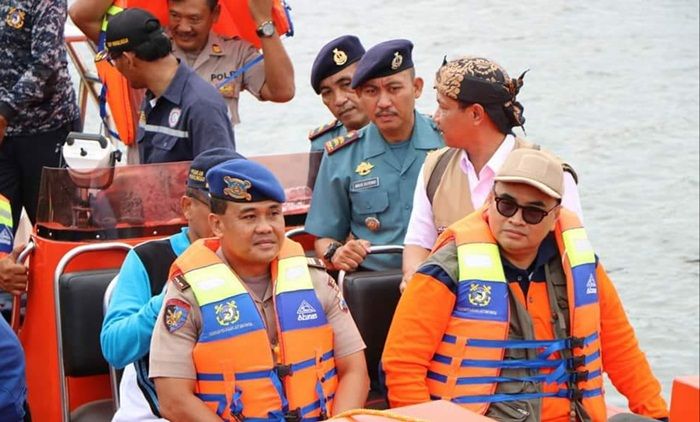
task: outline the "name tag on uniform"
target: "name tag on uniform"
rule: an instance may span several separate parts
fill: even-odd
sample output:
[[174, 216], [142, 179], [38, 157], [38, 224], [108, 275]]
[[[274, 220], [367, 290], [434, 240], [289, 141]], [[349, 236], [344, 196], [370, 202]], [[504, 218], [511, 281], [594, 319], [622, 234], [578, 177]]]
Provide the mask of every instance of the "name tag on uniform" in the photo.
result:
[[375, 178], [364, 179], [356, 181], [351, 184], [351, 191], [359, 191], [379, 187], [379, 177], [373, 177]]

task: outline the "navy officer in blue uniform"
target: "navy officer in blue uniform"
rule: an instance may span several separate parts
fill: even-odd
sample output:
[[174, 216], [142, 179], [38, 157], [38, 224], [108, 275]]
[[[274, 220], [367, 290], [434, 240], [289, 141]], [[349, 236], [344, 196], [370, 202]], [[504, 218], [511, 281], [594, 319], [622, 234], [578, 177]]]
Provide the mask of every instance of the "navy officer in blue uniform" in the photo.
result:
[[27, 391], [25, 376], [25, 359], [23, 350], [19, 341], [15, 334], [7, 323], [4, 318], [0, 317], [0, 421], [7, 422], [16, 422], [26, 420], [30, 420], [28, 416], [26, 403]]
[[312, 130], [308, 136], [311, 146], [311, 151], [323, 151], [326, 142], [339, 136], [344, 135], [351, 130], [357, 130], [369, 124], [369, 118], [360, 105], [358, 96], [351, 86], [352, 78], [355, 72], [359, 61], [366, 52], [358, 37], [351, 35], [344, 35], [334, 39], [323, 46], [314, 61], [311, 72], [311, 85], [335, 119], [329, 123]]
[[100, 53], [98, 57], [108, 59], [126, 78], [134, 89], [147, 88], [140, 115], [137, 139], [140, 161], [144, 164], [193, 160], [195, 156], [206, 150], [219, 147], [235, 149], [234, 136], [229, 120], [228, 108], [216, 89], [200, 77], [188, 66], [178, 61], [171, 52], [171, 44], [157, 19], [144, 9], [127, 9], [111, 18], [106, 33], [106, 50]]
[[427, 153], [443, 146], [444, 141], [430, 118], [415, 111], [415, 101], [422, 92], [423, 80], [416, 77], [411, 55], [413, 47], [411, 41], [398, 39], [384, 42], [369, 49], [358, 63], [351, 85], [356, 91], [362, 106], [372, 123], [358, 131], [351, 131], [326, 143], [324, 156], [315, 186], [313, 198], [305, 229], [318, 238], [315, 243], [316, 254], [337, 270], [354, 271], [361, 265], [363, 269], [380, 270], [401, 267], [401, 256], [390, 254], [366, 256], [370, 245], [402, 244], [412, 207], [412, 198], [418, 174]]

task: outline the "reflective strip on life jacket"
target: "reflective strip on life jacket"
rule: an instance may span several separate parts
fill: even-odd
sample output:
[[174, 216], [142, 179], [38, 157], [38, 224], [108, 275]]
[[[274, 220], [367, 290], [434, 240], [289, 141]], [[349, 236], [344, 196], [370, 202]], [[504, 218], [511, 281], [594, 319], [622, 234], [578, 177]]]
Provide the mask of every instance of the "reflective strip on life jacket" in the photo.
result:
[[[497, 244], [491, 235], [480, 211], [449, 228], [456, 240], [459, 265], [459, 280], [456, 304], [445, 335], [434, 356], [427, 377], [431, 396], [451, 400], [481, 414], [485, 413], [490, 403], [514, 400], [526, 400], [550, 397], [565, 397], [583, 400], [586, 408], [586, 400], [602, 397], [600, 343], [598, 334], [600, 321], [595, 273], [595, 256], [585, 234], [576, 217], [563, 210], [556, 231], [564, 259], [564, 264], [570, 303], [573, 336], [565, 339], [545, 340], [507, 340], [510, 317], [509, 293]], [[514, 381], [563, 384], [557, 392], [509, 394], [495, 394], [497, 383]], [[505, 348], [530, 349], [543, 349], [535, 359], [504, 360]], [[504, 377], [500, 375], [501, 368], [547, 369], [549, 373], [523, 377]], [[555, 358], [554, 354], [565, 350], [574, 353], [572, 358]], [[595, 414], [601, 402], [592, 405]], [[582, 365], [585, 371], [576, 371]]]
[[334, 361], [332, 328], [328, 324], [322, 307], [315, 294], [306, 260], [300, 245], [286, 240], [278, 259], [272, 266], [272, 276], [275, 281], [274, 299], [277, 312], [278, 337], [280, 341], [280, 363], [274, 361], [264, 321], [250, 295], [236, 275], [203, 242], [196, 242], [176, 263], [193, 290], [202, 315], [202, 328], [193, 355], [197, 376], [197, 395], [215, 412], [224, 419], [234, 416], [243, 417], [247, 420], [281, 420], [290, 415], [298, 415], [301, 420], [316, 420], [329, 415], [337, 383], [337, 374]]
[[181, 138], [189, 138], [189, 132], [170, 128], [165, 126], [161, 126], [148, 124], [140, 124], [139, 127], [143, 128], [145, 132], [159, 133], [164, 134], [170, 136]]

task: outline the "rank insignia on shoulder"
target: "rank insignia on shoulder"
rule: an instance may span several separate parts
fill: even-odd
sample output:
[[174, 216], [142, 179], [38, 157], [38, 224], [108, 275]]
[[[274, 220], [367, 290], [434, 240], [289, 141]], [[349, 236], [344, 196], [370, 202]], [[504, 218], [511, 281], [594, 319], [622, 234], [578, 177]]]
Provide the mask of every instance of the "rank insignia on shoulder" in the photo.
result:
[[307, 257], [307, 265], [310, 267], [314, 267], [319, 269], [326, 270], [326, 267], [322, 260], [317, 258], [311, 257]]
[[344, 135], [342, 135], [332, 139], [325, 143], [325, 148], [328, 155], [330, 155], [343, 148], [351, 144], [361, 138], [360, 132], [353, 130]]
[[309, 140], [312, 141], [323, 135], [336, 127], [340, 124], [340, 121], [336, 119], [324, 125], [320, 126], [309, 132], [308, 137]]
[[173, 276], [172, 281], [174, 285], [179, 291], [184, 291], [191, 287], [190, 286], [188, 282], [185, 279], [183, 275], [178, 275], [174, 277]]

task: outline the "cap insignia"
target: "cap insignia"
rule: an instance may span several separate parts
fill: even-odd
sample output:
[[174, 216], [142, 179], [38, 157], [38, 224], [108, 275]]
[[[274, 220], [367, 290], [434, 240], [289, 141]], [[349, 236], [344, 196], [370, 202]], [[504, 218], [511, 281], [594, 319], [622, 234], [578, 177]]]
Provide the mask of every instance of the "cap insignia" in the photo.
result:
[[391, 68], [392, 70], [396, 70], [401, 66], [403, 62], [403, 58], [401, 54], [397, 51], [396, 51], [392, 60], [391, 64]]
[[338, 49], [338, 48], [334, 48], [336, 49], [333, 49], [333, 59], [334, 63], [338, 66], [342, 66], [346, 63], [348, 59], [347, 54], [343, 51]]
[[246, 191], [252, 186], [250, 181], [232, 177], [228, 176], [224, 176], [223, 180], [227, 187], [223, 191], [224, 195], [233, 198], [233, 199], [250, 201], [252, 198], [251, 194]]

